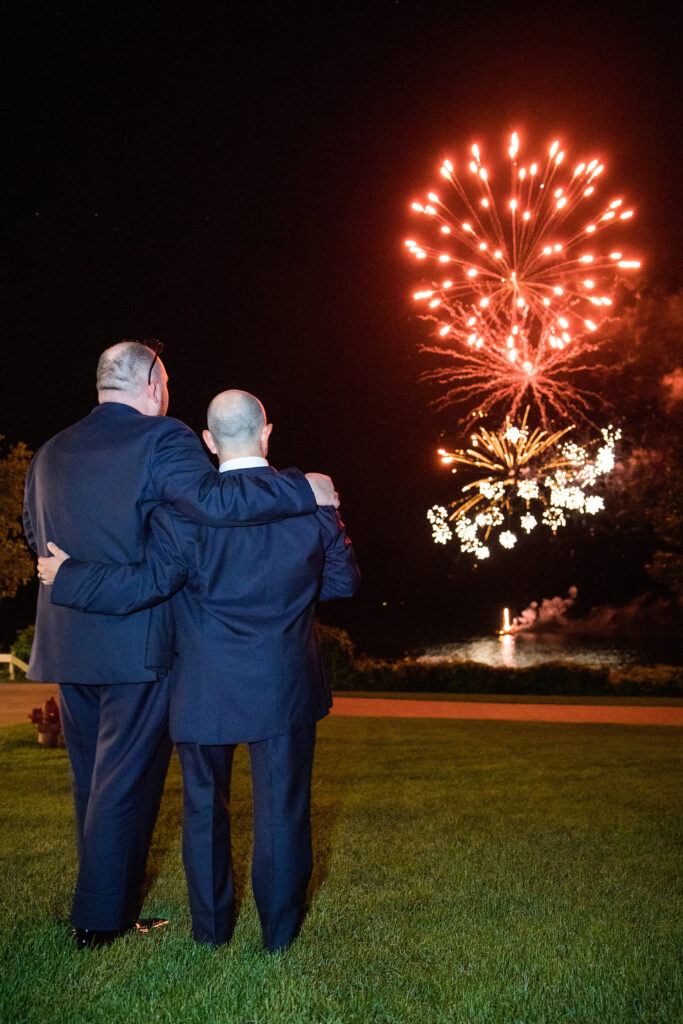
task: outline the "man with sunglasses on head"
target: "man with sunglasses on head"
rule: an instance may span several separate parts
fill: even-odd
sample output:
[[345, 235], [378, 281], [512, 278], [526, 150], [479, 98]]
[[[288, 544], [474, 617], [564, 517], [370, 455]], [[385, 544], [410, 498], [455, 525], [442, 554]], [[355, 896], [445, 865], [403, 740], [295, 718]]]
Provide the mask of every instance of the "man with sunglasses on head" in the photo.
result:
[[[149, 926], [139, 921], [145, 865], [170, 756], [167, 671], [171, 664], [160, 609], [151, 608], [123, 615], [92, 614], [50, 604], [49, 590], [39, 588], [35, 638], [28, 671], [29, 678], [60, 685], [60, 707], [71, 768], [76, 817], [79, 866], [71, 919], [78, 948], [105, 945], [124, 933]], [[79, 560], [103, 562], [140, 562], [144, 556], [146, 520], [156, 506], [164, 502], [200, 524], [219, 526], [261, 524], [314, 512], [317, 506], [339, 505], [332, 483], [327, 477], [287, 470], [264, 479], [241, 474], [219, 474], [210, 463], [196, 435], [182, 422], [168, 417], [168, 376], [159, 355], [161, 344], [126, 340], [102, 352], [97, 367], [98, 406], [86, 417], [55, 436], [38, 450], [27, 472], [23, 520], [28, 541], [38, 555], [48, 554], [47, 542], [55, 537]]]

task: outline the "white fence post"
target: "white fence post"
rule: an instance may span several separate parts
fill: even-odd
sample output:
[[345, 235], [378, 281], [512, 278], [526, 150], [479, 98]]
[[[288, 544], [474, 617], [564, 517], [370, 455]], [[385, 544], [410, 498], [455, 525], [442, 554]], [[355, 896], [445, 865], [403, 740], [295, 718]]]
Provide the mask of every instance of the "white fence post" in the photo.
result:
[[13, 654], [4, 654], [0, 653], [0, 663], [4, 663], [9, 664], [9, 674], [10, 680], [15, 680], [15, 667], [20, 668], [25, 674], [28, 670], [28, 665]]

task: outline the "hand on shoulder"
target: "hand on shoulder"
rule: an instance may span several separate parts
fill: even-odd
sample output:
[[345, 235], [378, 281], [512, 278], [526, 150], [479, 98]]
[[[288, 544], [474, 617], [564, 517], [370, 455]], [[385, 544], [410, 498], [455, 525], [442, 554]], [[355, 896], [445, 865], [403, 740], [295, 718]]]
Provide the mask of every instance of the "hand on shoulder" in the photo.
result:
[[313, 491], [318, 506], [331, 506], [338, 509], [340, 503], [338, 494], [334, 486], [332, 479], [327, 475], [315, 473], [306, 473], [306, 477]]

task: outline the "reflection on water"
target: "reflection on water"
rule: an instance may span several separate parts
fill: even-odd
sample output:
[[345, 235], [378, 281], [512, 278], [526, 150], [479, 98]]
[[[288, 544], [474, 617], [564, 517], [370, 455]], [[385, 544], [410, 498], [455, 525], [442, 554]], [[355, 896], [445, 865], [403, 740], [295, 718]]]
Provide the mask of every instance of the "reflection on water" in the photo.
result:
[[515, 667], [515, 636], [509, 633], [500, 636], [498, 641], [499, 645], [500, 663], [507, 667]]
[[683, 650], [676, 639], [660, 638], [634, 641], [618, 637], [582, 637], [571, 633], [551, 632], [534, 634], [525, 632], [500, 636], [481, 636], [431, 647], [425, 650], [424, 657], [448, 660], [474, 661], [494, 666], [521, 667], [552, 661], [568, 661], [576, 663], [617, 667], [632, 664], [683, 664]]

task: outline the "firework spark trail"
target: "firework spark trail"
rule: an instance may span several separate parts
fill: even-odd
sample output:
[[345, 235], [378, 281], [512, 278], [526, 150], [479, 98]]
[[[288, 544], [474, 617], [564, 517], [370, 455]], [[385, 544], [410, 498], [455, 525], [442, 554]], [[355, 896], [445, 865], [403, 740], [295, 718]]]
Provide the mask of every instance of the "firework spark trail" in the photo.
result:
[[473, 434], [471, 447], [455, 451], [439, 450], [442, 462], [484, 471], [487, 475], [462, 486], [460, 498], [450, 504], [451, 512], [442, 506], [433, 506], [427, 513], [435, 543], [446, 544], [456, 534], [463, 552], [471, 553], [481, 560], [491, 554], [486, 542], [492, 537], [508, 550], [517, 543], [519, 527], [528, 535], [540, 522], [554, 532], [567, 524], [567, 516], [575, 512], [593, 516], [604, 508], [603, 496], [591, 492], [598, 478], [611, 472], [615, 464], [614, 447], [621, 433], [609, 426], [601, 431], [602, 438], [583, 446], [566, 438], [573, 425], [550, 434], [541, 428], [531, 429], [527, 424], [529, 412], [528, 406], [519, 426], [507, 419], [504, 429], [495, 432], [482, 427]]
[[514, 417], [523, 401], [533, 400], [547, 428], [549, 414], [584, 417], [594, 395], [566, 378], [595, 367], [585, 358], [599, 347], [601, 340], [596, 334], [612, 304], [611, 291], [619, 274], [640, 267], [639, 261], [626, 257], [618, 246], [596, 249], [594, 243], [603, 232], [629, 221], [634, 212], [616, 197], [586, 220], [584, 205], [593, 206], [597, 183], [604, 166], [596, 159], [578, 164], [572, 172], [565, 170], [564, 153], [554, 141], [544, 167], [537, 162], [519, 166], [519, 138], [514, 132], [509, 149], [511, 184], [503, 216], [495, 199], [479, 147], [474, 144], [468, 170], [473, 182], [467, 190], [450, 160], [444, 161], [440, 172], [451, 187], [454, 202], [430, 191], [425, 202], [412, 203], [413, 211], [428, 218], [440, 234], [439, 247], [408, 239], [404, 244], [418, 261], [429, 262], [441, 277], [414, 293], [414, 299], [426, 307], [423, 316], [436, 325], [434, 344], [422, 346], [425, 351], [448, 356], [451, 362], [424, 375], [446, 386], [439, 405], [462, 404], [486, 414], [496, 407]]

